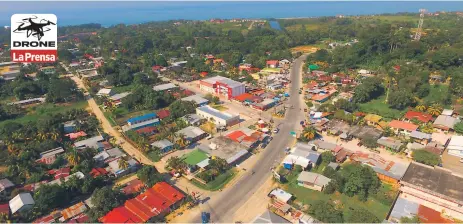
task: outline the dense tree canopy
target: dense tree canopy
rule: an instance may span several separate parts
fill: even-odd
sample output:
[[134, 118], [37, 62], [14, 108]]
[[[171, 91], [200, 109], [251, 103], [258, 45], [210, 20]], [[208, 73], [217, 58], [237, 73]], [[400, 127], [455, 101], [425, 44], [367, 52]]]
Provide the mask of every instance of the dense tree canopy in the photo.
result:
[[414, 150], [412, 154], [412, 158], [417, 162], [422, 163], [428, 165], [434, 166], [439, 164], [440, 162], [440, 157], [437, 155], [428, 151], [422, 149], [420, 150]]

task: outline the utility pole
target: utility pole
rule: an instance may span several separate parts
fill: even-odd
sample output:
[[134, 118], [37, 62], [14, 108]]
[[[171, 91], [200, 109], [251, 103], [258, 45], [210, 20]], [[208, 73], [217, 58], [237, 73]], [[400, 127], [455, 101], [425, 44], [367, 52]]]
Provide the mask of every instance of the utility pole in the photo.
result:
[[415, 41], [419, 41], [421, 37], [423, 23], [424, 21], [424, 15], [426, 11], [426, 9], [421, 9], [419, 10], [420, 14], [420, 18], [416, 32], [414, 38]]

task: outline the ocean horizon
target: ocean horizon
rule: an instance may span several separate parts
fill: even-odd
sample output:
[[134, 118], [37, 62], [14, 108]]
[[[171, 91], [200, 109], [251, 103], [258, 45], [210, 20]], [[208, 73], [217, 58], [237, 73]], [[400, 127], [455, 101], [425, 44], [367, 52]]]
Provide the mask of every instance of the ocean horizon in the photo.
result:
[[57, 15], [59, 25], [63, 26], [93, 23], [98, 23], [104, 26], [110, 26], [120, 24], [137, 24], [155, 21], [182, 20], [208, 20], [213, 18], [228, 19], [238, 18], [249, 19], [294, 18], [303, 18], [342, 15], [365, 15], [406, 12], [417, 13], [420, 8], [426, 8], [429, 12], [446, 11], [463, 11], [463, 2], [450, 1], [446, 2], [386, 1], [375, 2], [367, 1], [335, 1], [323, 2], [315, 1], [309, 2], [291, 1], [252, 2], [248, 1], [230, 2], [214, 2], [210, 1], [204, 2], [180, 2], [176, 1], [172, 2], [90, 2], [86, 1], [80, 2], [65, 1], [59, 2], [51, 2], [32, 1], [28, 2], [0, 2], [0, 25], [9, 27], [11, 15], [19, 13], [52, 13]]

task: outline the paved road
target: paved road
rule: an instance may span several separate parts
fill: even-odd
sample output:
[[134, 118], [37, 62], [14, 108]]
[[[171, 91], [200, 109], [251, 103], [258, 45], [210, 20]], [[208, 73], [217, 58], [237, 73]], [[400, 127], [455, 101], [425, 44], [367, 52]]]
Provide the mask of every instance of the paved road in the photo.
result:
[[[227, 223], [238, 221], [233, 219], [235, 211], [247, 201], [259, 188], [268, 178], [271, 174], [270, 169], [280, 163], [284, 156], [284, 149], [295, 139], [289, 135], [290, 131], [296, 130], [300, 127], [299, 122], [304, 119], [303, 110], [305, 106], [298, 92], [302, 81], [301, 77], [302, 65], [304, 56], [303, 56], [294, 61], [291, 71], [291, 86], [289, 104], [295, 107], [288, 110], [285, 121], [280, 124], [280, 131], [262, 153], [259, 160], [253, 169], [255, 173], [253, 175], [249, 174], [244, 176], [230, 188], [226, 189], [219, 195], [211, 199], [205, 206], [201, 206], [202, 211], [210, 212], [212, 222], [229, 222]], [[191, 222], [200, 223], [201, 219], [200, 215], [196, 215]]]

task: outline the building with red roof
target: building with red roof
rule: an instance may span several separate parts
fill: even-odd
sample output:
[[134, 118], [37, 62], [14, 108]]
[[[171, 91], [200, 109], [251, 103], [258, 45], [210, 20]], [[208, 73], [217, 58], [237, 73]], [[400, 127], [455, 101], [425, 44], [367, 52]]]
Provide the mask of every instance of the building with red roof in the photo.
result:
[[277, 60], [270, 60], [266, 61], [266, 64], [268, 68], [277, 68], [279, 65], [279, 61]]
[[97, 168], [93, 168], [89, 174], [94, 178], [100, 176], [104, 176], [108, 174], [108, 171], [102, 168], [98, 168], [100, 167]]
[[156, 113], [159, 119], [161, 119], [161, 120], [169, 116], [170, 115], [170, 111], [168, 110], [162, 109], [164, 110], [160, 110]]
[[130, 211], [125, 207], [124, 206], [120, 206], [120, 207], [115, 208], [100, 219], [99, 221], [103, 223], [139, 223], [143, 221], [137, 216]]
[[404, 116], [404, 120], [409, 122], [414, 119], [421, 121], [419, 122], [427, 123], [433, 120], [433, 119], [432, 115], [429, 114], [416, 111], [413, 111], [409, 110]]
[[412, 131], [413, 131], [417, 130], [418, 126], [419, 125], [415, 125], [415, 124], [397, 120], [393, 120], [387, 125], [394, 130], [396, 134], [402, 133], [400, 134], [410, 135]]
[[80, 132], [69, 133], [64, 136], [66, 136], [70, 138], [72, 140], [74, 140], [80, 137], [84, 137], [88, 135], [83, 131], [78, 131]]
[[122, 192], [127, 195], [134, 194], [141, 191], [145, 186], [145, 184], [139, 179], [135, 179], [131, 181], [127, 183], [127, 184], [123, 189], [122, 187]]
[[238, 102], [243, 102], [253, 97], [253, 95], [249, 93], [244, 93], [240, 95], [234, 97], [233, 100], [240, 101]]
[[176, 203], [182, 201], [185, 197], [185, 195], [167, 183], [165, 182], [158, 182], [151, 188], [162, 195], [170, 201], [173, 203], [169, 206], [171, 206]]
[[154, 135], [158, 130], [157, 128], [152, 126], [148, 126], [148, 127], [141, 128], [137, 130], [136, 131], [137, 134], [142, 135], [142, 134], [148, 136]]
[[132, 199], [126, 201], [123, 206], [117, 207], [100, 219], [101, 222], [106, 223], [135, 223], [146, 222], [155, 217], [159, 216], [161, 217], [167, 214], [173, 208], [185, 198], [185, 195], [165, 182], [160, 182], [148, 189], [143, 193]]
[[57, 179], [64, 178], [70, 175], [70, 170], [72, 170], [68, 167], [63, 168], [50, 170], [49, 169], [48, 174], [53, 175], [54, 175], [54, 179], [56, 180]]

